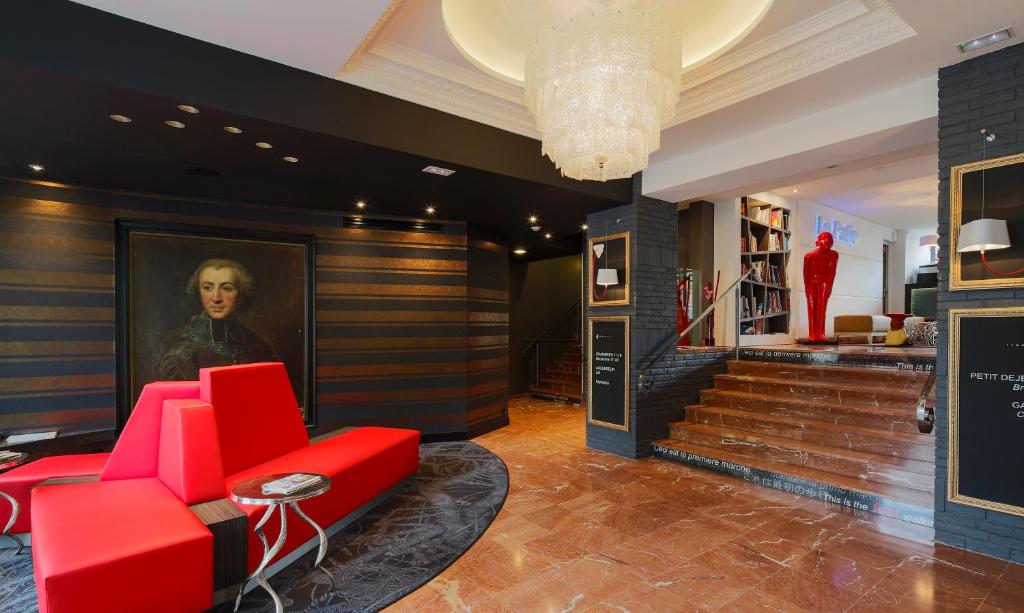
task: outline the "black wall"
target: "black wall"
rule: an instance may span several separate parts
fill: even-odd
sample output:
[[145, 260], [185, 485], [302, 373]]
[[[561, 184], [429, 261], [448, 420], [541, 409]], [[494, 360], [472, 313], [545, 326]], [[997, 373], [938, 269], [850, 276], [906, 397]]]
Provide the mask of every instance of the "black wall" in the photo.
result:
[[510, 352], [509, 394], [527, 393], [535, 375], [530, 371], [532, 362], [522, 359], [523, 351], [531, 339], [535, 338], [552, 322], [561, 316], [581, 297], [582, 265], [580, 254], [531, 262], [513, 263], [509, 275], [509, 348]]
[[[938, 309], [939, 335], [937, 366], [937, 392], [935, 520], [936, 539], [941, 542], [1024, 563], [1024, 518], [974, 507], [953, 504], [946, 502], [949, 434], [948, 423], [948, 370], [949, 330], [948, 309], [960, 307], [992, 307], [1024, 305], [1024, 289], [999, 289], [950, 292], [948, 288], [950, 243], [949, 206], [951, 166], [977, 161], [982, 158], [982, 142], [978, 131], [983, 127], [997, 135], [997, 140], [988, 147], [987, 157], [992, 158], [1024, 152], [1024, 45], [1017, 45], [942, 69], [939, 73], [939, 238], [940, 248]], [[961, 446], [971, 445], [984, 446], [987, 440], [960, 440]], [[1018, 487], [1024, 487], [1021, 475], [1007, 474], [1004, 478], [1014, 480]], [[1013, 242], [1023, 241], [1024, 237], [1012, 236]]]
[[714, 267], [714, 218], [713, 203], [701, 201], [691, 203], [678, 212], [678, 235], [679, 239], [678, 254], [678, 268], [699, 268], [705, 283], [712, 278]]

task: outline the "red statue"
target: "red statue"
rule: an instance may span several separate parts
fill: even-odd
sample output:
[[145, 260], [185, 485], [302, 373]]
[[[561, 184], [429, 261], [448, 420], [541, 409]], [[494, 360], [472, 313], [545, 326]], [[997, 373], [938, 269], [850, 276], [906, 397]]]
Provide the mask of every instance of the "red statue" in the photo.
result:
[[828, 342], [829, 340], [825, 335], [825, 322], [827, 306], [831, 294], [837, 267], [838, 253], [831, 249], [833, 242], [833, 235], [829, 232], [821, 232], [818, 236], [816, 242], [816, 249], [809, 252], [804, 256], [804, 286], [808, 309], [808, 322], [809, 334], [807, 340], [811, 342]]

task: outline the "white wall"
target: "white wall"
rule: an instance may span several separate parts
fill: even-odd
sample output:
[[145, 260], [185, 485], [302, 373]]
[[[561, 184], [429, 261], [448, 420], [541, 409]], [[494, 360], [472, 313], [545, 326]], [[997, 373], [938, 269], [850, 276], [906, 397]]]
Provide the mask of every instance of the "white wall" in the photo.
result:
[[887, 278], [889, 295], [888, 312], [897, 313], [905, 312], [904, 296], [905, 270], [907, 255], [907, 230], [895, 230], [890, 254], [889, 267]]
[[823, 222], [838, 221], [843, 224], [853, 225], [859, 235], [854, 245], [838, 242], [832, 247], [839, 255], [836, 277], [826, 316], [826, 335], [834, 334], [833, 318], [837, 315], [850, 314], [882, 314], [883, 255], [882, 250], [883, 241], [894, 239], [894, 230], [832, 208], [812, 200], [799, 200], [798, 205], [796, 247], [793, 258], [797, 273], [791, 276], [794, 292], [795, 328], [797, 336], [806, 336], [808, 332], [807, 315], [802, 273], [804, 255], [815, 248], [816, 234], [814, 230], [815, 218], [820, 215]]

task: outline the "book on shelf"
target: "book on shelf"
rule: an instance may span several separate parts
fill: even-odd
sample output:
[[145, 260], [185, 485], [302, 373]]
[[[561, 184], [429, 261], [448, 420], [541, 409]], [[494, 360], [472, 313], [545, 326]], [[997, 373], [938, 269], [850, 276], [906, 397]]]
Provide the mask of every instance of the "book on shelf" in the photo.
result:
[[782, 251], [782, 243], [780, 239], [780, 235], [776, 233], [769, 233], [768, 240], [768, 251]]

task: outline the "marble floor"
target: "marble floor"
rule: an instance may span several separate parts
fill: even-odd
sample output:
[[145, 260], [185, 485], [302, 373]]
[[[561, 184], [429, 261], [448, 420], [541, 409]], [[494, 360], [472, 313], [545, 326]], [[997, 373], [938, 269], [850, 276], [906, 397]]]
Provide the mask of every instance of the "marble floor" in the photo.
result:
[[467, 553], [434, 579], [387, 610], [391, 612], [424, 611], [650, 612], [714, 610], [731, 611], [977, 611], [981, 612], [1024, 611], [1024, 566], [931, 543], [931, 530], [897, 521], [830, 508], [820, 503], [657, 459], [632, 461], [585, 449], [583, 409], [523, 398], [510, 403], [510, 426], [474, 440], [498, 454], [508, 466], [511, 488], [505, 505], [492, 525]]

